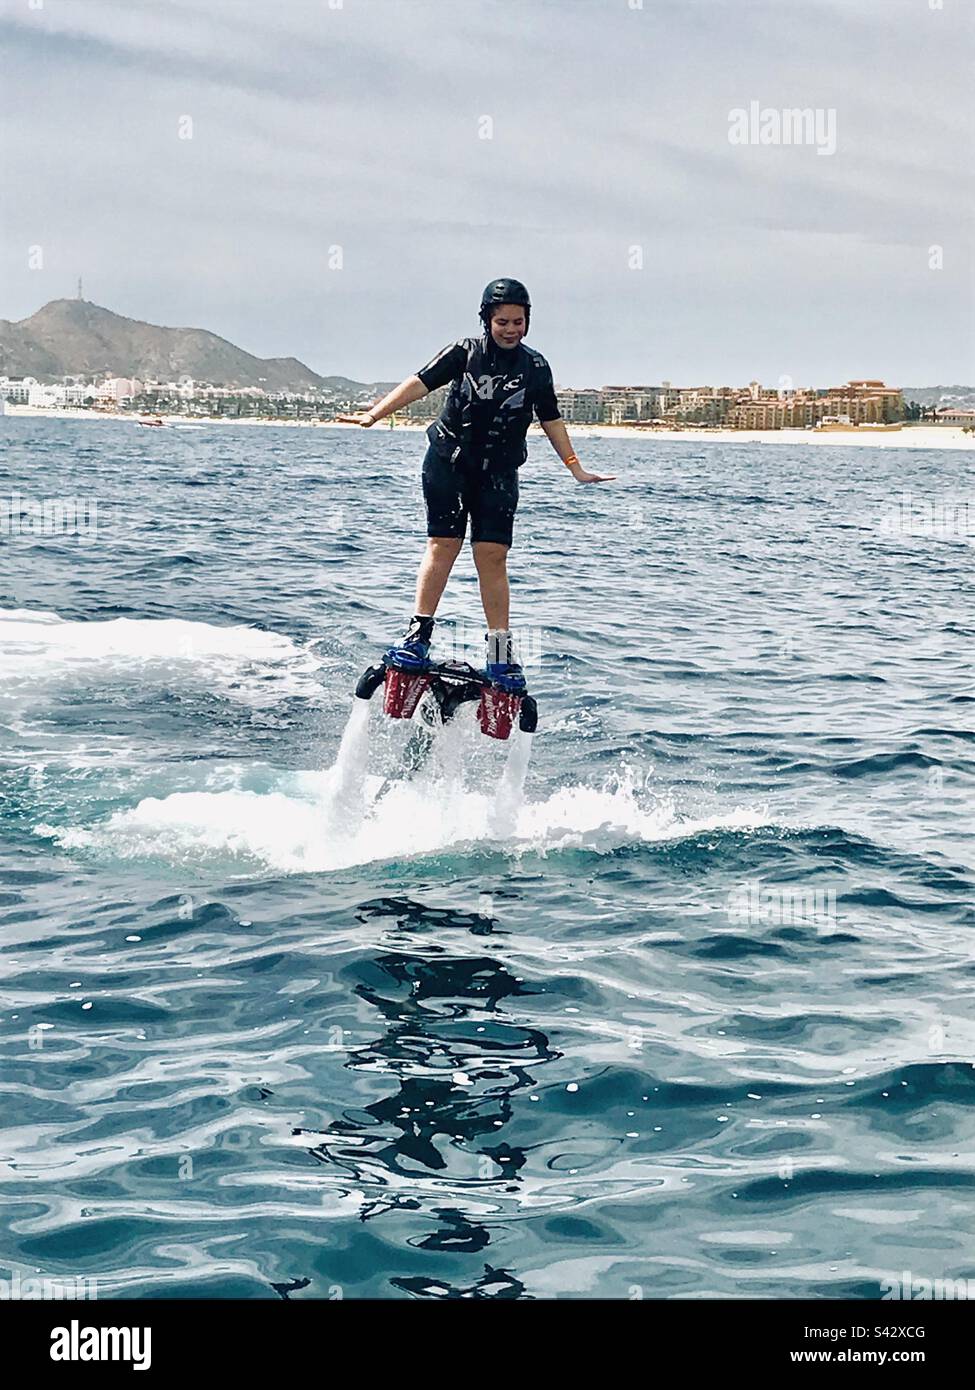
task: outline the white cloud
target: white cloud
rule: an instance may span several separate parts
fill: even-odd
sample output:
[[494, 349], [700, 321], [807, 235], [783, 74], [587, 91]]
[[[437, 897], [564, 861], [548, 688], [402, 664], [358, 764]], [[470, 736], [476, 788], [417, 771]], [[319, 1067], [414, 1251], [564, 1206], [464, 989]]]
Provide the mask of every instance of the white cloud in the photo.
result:
[[[649, 0], [636, 12], [623, 0], [492, 0], [464, 7], [441, 0], [346, 0], [339, 11], [318, 0], [46, 0], [42, 10], [5, 0], [9, 45], [1, 105], [3, 187], [18, 190], [3, 221], [4, 316], [22, 317], [84, 278], [91, 298], [136, 317], [206, 326], [260, 354], [296, 353], [318, 369], [374, 379], [408, 372], [450, 337], [474, 330], [474, 302], [484, 279], [510, 272], [527, 280], [536, 298], [535, 336], [563, 382], [645, 378], [648, 360], [658, 376], [738, 380], [785, 371], [807, 379], [837, 357], [835, 318], [842, 306], [844, 349], [861, 371], [914, 380], [972, 376], [972, 234], [960, 188], [973, 151], [964, 53], [972, 38], [962, 16], [907, 0]], [[827, 159], [808, 148], [732, 147], [727, 140], [728, 111], [756, 99], [765, 105], [835, 107], [839, 149]], [[46, 271], [27, 271], [26, 247], [45, 246]], [[325, 257], [331, 243], [344, 246], [345, 270], [328, 272]], [[945, 245], [945, 271], [927, 270], [927, 246]], [[626, 270], [627, 247], [644, 246], [644, 272]], [[180, 115], [193, 116], [194, 140], [176, 138]], [[494, 118], [494, 140], [477, 139], [480, 116]], [[783, 343], [795, 361], [782, 369]]]

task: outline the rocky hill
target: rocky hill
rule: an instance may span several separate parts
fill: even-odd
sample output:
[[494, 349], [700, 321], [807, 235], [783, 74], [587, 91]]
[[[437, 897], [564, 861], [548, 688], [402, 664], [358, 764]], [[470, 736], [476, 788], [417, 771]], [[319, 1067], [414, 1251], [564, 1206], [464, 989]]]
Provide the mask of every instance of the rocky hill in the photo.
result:
[[298, 391], [347, 392], [349, 385], [345, 378], [323, 378], [295, 358], [261, 359], [206, 330], [194, 328], [168, 328], [130, 319], [82, 299], [52, 300], [32, 316], [16, 323], [0, 319], [0, 376], [33, 376], [40, 380], [59, 380], [66, 375], [108, 375], [174, 381], [185, 375], [197, 381], [229, 387], [257, 386], [269, 391]]

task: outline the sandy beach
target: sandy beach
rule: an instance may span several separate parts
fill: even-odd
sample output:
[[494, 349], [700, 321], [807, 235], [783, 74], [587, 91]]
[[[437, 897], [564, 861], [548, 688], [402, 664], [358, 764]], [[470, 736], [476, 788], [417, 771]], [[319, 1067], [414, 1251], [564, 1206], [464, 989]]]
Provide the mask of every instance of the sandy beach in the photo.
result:
[[[672, 430], [628, 426], [568, 424], [570, 435], [579, 438], [630, 438], [641, 441], [661, 440], [670, 442], [752, 444], [756, 443], [824, 446], [961, 450], [975, 451], [975, 435], [966, 435], [961, 427], [921, 425], [907, 426], [899, 431], [864, 429], [825, 431], [788, 429], [761, 431], [719, 429], [694, 429]], [[241, 425], [285, 428], [353, 430], [361, 427], [330, 421], [282, 421], [269, 419], [184, 416], [166, 416], [164, 427]], [[41, 408], [7, 403], [7, 417], [53, 418], [85, 420], [116, 420], [134, 427], [140, 426], [138, 418], [128, 413], [66, 408]], [[391, 427], [384, 422], [372, 427], [372, 433], [391, 430], [421, 433], [428, 427], [424, 424], [403, 422]], [[542, 437], [541, 429], [534, 427], [529, 431], [530, 436]]]

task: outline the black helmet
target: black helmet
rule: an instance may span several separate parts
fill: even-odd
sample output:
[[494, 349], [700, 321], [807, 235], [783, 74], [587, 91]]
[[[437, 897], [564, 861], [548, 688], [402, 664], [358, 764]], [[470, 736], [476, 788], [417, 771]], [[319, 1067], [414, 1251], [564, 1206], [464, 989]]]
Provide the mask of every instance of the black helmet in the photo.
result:
[[501, 278], [492, 281], [484, 289], [481, 300], [480, 317], [486, 328], [490, 325], [491, 310], [496, 306], [507, 303], [520, 305], [525, 308], [526, 330], [530, 319], [531, 303], [527, 289], [520, 281], [510, 278]]

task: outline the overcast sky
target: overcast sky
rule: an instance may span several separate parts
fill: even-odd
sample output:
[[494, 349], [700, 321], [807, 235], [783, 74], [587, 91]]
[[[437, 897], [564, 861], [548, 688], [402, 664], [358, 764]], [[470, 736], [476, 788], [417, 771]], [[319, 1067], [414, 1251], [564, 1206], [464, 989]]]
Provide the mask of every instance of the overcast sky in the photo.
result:
[[[133, 318], [209, 329], [262, 356], [295, 354], [316, 370], [370, 380], [407, 376], [449, 340], [476, 331], [476, 307], [485, 280], [511, 274], [527, 282], [535, 304], [531, 337], [562, 384], [794, 382], [827, 385], [856, 376], [880, 376], [896, 384], [975, 383], [975, 240], [973, 234], [973, 0], [779, 0], [539, 0], [3, 0], [0, 163], [3, 191], [0, 317], [20, 319], [84, 281], [86, 298]], [[836, 152], [821, 154], [815, 145], [732, 145], [728, 114], [753, 102], [766, 109], [806, 107], [835, 113]], [[43, 269], [29, 269], [29, 247], [42, 247]]]

